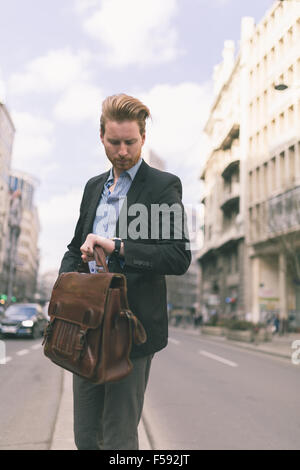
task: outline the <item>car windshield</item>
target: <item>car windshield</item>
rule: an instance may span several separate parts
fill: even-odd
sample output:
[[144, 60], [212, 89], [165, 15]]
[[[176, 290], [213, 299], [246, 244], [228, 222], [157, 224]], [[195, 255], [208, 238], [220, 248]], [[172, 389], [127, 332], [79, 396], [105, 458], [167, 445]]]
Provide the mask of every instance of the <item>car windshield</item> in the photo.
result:
[[6, 310], [5, 315], [7, 317], [12, 317], [16, 318], [20, 317], [24, 318], [25, 317], [29, 318], [33, 315], [34, 315], [36, 311], [34, 307], [18, 306], [11, 306]]

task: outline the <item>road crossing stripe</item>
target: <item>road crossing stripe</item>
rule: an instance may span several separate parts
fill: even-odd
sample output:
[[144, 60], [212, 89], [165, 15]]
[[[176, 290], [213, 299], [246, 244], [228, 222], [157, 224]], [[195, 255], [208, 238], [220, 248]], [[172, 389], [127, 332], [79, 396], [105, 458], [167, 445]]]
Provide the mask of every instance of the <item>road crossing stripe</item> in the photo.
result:
[[179, 345], [180, 343], [181, 342], [173, 338], [171, 338], [169, 336], [168, 341], [174, 344]]
[[22, 356], [27, 354], [28, 352], [29, 354], [29, 350], [28, 349], [25, 349], [21, 350], [16, 353], [18, 356]]
[[202, 350], [198, 352], [200, 354], [207, 357], [215, 360], [232, 367], [236, 367], [239, 365], [236, 363], [219, 356], [208, 352], [203, 350]]

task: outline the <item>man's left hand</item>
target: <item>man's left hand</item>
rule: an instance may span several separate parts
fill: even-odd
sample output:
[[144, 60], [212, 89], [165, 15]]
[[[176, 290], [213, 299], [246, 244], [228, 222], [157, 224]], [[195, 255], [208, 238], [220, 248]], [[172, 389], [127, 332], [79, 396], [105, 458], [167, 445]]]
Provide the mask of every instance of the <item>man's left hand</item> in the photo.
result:
[[94, 260], [94, 249], [95, 245], [97, 245], [101, 246], [104, 251], [106, 255], [110, 255], [113, 251], [115, 246], [114, 241], [111, 240], [107, 238], [99, 236], [95, 234], [89, 234], [86, 239], [84, 243], [80, 248], [81, 253], [82, 251], [82, 255], [81, 257], [84, 262], [88, 262]]

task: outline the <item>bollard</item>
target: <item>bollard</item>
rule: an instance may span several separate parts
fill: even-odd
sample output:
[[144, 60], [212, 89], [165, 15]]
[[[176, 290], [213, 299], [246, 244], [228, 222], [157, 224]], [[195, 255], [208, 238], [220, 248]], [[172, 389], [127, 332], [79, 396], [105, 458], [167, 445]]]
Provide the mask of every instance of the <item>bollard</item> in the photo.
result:
[[0, 340], [0, 365], [5, 365], [6, 363], [6, 346], [4, 341]]

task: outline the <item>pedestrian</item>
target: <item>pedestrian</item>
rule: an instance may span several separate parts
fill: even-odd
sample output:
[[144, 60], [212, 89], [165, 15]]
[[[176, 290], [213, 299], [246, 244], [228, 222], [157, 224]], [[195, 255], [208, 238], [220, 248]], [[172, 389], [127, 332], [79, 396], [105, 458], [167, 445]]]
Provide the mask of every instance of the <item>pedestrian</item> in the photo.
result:
[[[101, 246], [106, 254], [109, 272], [122, 272], [126, 277], [129, 307], [142, 323], [146, 331], [148, 341], [140, 346], [133, 345], [131, 355], [133, 370], [128, 376], [115, 383], [95, 384], [73, 374], [74, 414], [74, 428], [75, 442], [78, 449], [90, 449], [138, 450], [138, 426], [142, 411], [145, 391], [153, 355], [167, 345], [168, 324], [165, 275], [183, 275], [189, 267], [191, 260], [182, 199], [182, 187], [180, 179], [176, 175], [153, 168], [144, 161], [141, 154], [145, 138], [146, 119], [150, 117], [149, 108], [136, 98], [121, 94], [108, 97], [103, 102], [100, 123], [100, 137], [107, 156], [112, 165], [111, 169], [90, 179], [85, 186], [74, 236], [62, 260], [60, 273], [75, 271], [81, 261], [88, 262], [91, 272], [93, 267], [93, 249], [95, 245]], [[162, 212], [156, 213], [161, 204]]]
[[274, 334], [275, 334], [279, 333], [280, 323], [280, 319], [278, 314], [276, 314], [274, 318]]

